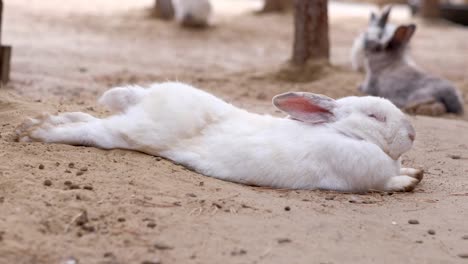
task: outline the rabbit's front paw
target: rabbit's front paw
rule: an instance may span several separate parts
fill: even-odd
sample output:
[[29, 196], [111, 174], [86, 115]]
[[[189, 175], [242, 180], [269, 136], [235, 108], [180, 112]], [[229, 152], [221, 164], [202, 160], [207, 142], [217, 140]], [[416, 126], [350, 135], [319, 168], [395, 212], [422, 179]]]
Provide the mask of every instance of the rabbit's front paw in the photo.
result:
[[416, 185], [421, 181], [416, 178], [410, 176], [404, 175], [400, 176], [396, 176], [392, 177], [386, 182], [385, 187], [384, 186], [385, 191], [408, 192], [413, 191], [416, 186]]
[[422, 169], [408, 168], [401, 168], [400, 171], [400, 175], [406, 175], [414, 178], [420, 181], [423, 179], [424, 172]]

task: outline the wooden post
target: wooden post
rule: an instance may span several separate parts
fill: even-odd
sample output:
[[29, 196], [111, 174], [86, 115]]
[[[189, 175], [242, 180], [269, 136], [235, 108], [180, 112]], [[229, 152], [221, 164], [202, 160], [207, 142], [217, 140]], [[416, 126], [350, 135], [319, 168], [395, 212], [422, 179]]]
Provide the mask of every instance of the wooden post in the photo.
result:
[[294, 38], [292, 62], [297, 65], [304, 65], [308, 60], [324, 61], [328, 63], [329, 59], [329, 40], [328, 13], [327, 0], [296, 0], [295, 5], [295, 33]]
[[174, 9], [172, 2], [172, 0], [155, 0], [154, 13], [156, 17], [165, 20], [172, 20], [175, 14]]
[[260, 12], [260, 13], [279, 12], [284, 12], [292, 9], [294, 0], [264, 0], [264, 4], [263, 8]]
[[2, 22], [3, 18], [3, 2], [4, 1], [0, 0], [0, 82], [1, 84], [5, 84], [9, 81], [10, 67], [11, 53], [12, 49], [11, 46], [7, 46], [1, 45]]

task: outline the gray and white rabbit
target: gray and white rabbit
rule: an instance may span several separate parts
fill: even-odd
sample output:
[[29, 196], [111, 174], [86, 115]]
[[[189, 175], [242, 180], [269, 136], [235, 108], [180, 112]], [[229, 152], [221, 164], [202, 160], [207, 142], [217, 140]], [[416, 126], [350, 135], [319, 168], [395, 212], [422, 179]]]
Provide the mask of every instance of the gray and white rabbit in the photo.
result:
[[404, 114], [388, 100], [376, 97], [347, 97], [336, 100], [322, 95], [300, 92], [291, 92], [274, 96], [273, 105], [288, 114], [289, 119], [251, 113], [236, 107], [210, 94], [183, 83], [160, 83], [145, 89], [139, 86], [114, 88], [104, 93], [98, 101], [116, 113], [106, 118], [97, 118], [82, 112], [63, 113], [58, 115], [44, 114], [38, 117], [28, 119], [16, 129], [19, 142], [41, 142], [91, 146], [104, 149], [129, 149], [167, 158], [205, 175], [233, 182], [280, 188], [299, 189], [323, 189], [354, 192], [362, 192], [372, 190], [395, 191], [410, 191], [422, 180], [423, 172], [417, 169], [401, 168], [400, 157], [412, 147], [415, 136], [414, 128]]
[[355, 39], [351, 51], [351, 57], [350, 55], [352, 69], [356, 71], [363, 71], [365, 64], [365, 49], [364, 51], [365, 40], [367, 39], [371, 40], [388, 39], [392, 36], [394, 31], [397, 27], [393, 24], [387, 23], [389, 18], [392, 6], [390, 5], [386, 5], [379, 14], [372, 12], [370, 18], [368, 26], [365, 31], [361, 32]]
[[364, 44], [366, 63], [366, 77], [364, 83], [360, 86], [360, 90], [367, 94], [387, 98], [399, 107], [413, 113], [431, 115], [437, 115], [447, 113], [463, 114], [463, 102], [461, 94], [453, 84], [446, 80], [431, 75], [424, 72], [414, 65], [407, 55], [407, 46], [416, 29], [416, 25], [412, 24], [409, 25], [401, 25], [396, 28], [390, 38], [383, 36], [377, 39], [373, 38], [365, 38]]

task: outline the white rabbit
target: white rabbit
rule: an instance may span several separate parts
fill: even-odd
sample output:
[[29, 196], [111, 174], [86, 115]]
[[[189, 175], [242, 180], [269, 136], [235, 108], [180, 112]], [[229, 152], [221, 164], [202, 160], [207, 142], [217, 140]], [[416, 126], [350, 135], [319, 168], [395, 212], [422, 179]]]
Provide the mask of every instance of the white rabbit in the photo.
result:
[[420, 182], [423, 174], [421, 170], [406, 168], [400, 169], [400, 156], [411, 148], [415, 135], [414, 129], [403, 113], [388, 100], [375, 97], [347, 97], [337, 100], [321, 95], [309, 93], [291, 92], [274, 96], [273, 105], [288, 114], [290, 118], [282, 118], [250, 113], [225, 102], [210, 94], [185, 84], [171, 82], [152, 85], [146, 89], [139, 87], [112, 88], [101, 97], [100, 102], [119, 112], [102, 120], [81, 112], [60, 114], [55, 116], [45, 115], [25, 121], [17, 130], [18, 140], [22, 142], [37, 141], [41, 142], [91, 146], [106, 149], [129, 149], [167, 158], [205, 175], [229, 181], [262, 186], [296, 189], [324, 189], [355, 192], [374, 190], [397, 191], [410, 191]]
[[387, 23], [391, 11], [392, 5], [388, 5], [383, 8], [382, 13], [378, 14], [371, 12], [370, 20], [368, 27], [365, 31], [360, 33], [355, 39], [351, 51], [351, 65], [353, 70], [358, 71], [363, 71], [365, 64], [365, 54], [364, 47], [366, 39], [383, 40], [390, 39], [397, 26]]
[[212, 6], [209, 0], [173, 0], [173, 5], [174, 5], [176, 21], [182, 24], [181, 25], [189, 27], [203, 27], [208, 26], [210, 21], [212, 10]]

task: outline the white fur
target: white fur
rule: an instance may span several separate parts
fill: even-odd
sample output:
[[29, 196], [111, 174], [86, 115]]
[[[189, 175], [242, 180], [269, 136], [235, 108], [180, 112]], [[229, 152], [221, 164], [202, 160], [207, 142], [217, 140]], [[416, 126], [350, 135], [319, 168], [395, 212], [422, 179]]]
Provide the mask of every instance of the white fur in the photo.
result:
[[209, 25], [212, 11], [212, 6], [209, 0], [173, 0], [174, 7], [176, 20], [183, 25], [190, 26], [204, 26]]
[[[105, 93], [100, 101], [108, 104], [110, 108], [122, 112], [102, 120], [83, 113], [69, 113], [52, 116], [47, 115], [25, 121], [17, 130], [20, 141], [34, 141], [93, 146], [106, 149], [120, 148], [135, 150], [164, 157], [191, 168], [205, 175], [234, 182], [282, 188], [301, 189], [327, 189], [345, 191], [387, 190], [392, 191], [409, 190], [415, 187], [415, 181], [405, 179], [413, 175], [400, 175], [400, 156], [411, 148], [412, 142], [408, 135], [415, 132], [402, 112], [386, 99], [371, 97], [347, 97], [337, 100], [326, 98], [326, 106], [331, 109], [330, 115], [320, 117], [328, 118], [326, 122], [313, 124], [296, 120], [249, 113], [203, 91], [182, 83], [163, 83], [153, 85], [146, 90], [140, 87], [114, 88]], [[311, 96], [307, 93], [288, 93], [294, 96]], [[325, 96], [313, 95], [319, 103]]]
[[135, 86], [128, 86], [126, 87], [116, 87], [112, 89], [107, 91], [100, 97], [98, 102], [102, 105], [106, 106], [110, 110], [114, 112], [123, 112], [126, 108], [139, 102], [146, 93], [145, 89], [141, 87]]

